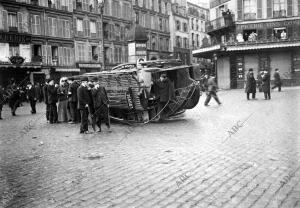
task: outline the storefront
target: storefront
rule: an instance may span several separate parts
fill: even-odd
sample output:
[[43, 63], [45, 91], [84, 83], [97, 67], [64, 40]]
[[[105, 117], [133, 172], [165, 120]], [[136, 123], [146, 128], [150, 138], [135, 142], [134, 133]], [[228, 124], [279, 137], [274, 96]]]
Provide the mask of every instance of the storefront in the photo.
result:
[[100, 72], [102, 68], [102, 65], [99, 63], [78, 63], [76, 64], [78, 69], [80, 70], [80, 74], [88, 73], [93, 72]]

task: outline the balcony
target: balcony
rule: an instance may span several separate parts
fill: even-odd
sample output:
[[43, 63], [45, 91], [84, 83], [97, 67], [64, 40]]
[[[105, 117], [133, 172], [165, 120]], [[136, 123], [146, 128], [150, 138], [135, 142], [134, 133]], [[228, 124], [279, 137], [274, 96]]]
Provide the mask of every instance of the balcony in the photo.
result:
[[223, 16], [211, 21], [206, 25], [206, 29], [207, 33], [209, 33], [226, 28], [231, 27], [235, 25], [234, 22], [234, 14], [230, 14], [232, 13], [228, 14], [224, 14]]
[[255, 20], [256, 18], [256, 13], [244, 13], [244, 20]]
[[286, 17], [286, 10], [280, 10], [276, 11], [273, 11], [273, 17], [276, 18]]

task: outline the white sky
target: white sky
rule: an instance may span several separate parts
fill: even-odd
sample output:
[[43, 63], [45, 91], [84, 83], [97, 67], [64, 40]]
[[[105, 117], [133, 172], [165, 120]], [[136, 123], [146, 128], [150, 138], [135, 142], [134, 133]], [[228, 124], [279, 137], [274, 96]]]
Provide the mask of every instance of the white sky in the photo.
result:
[[187, 0], [190, 2], [196, 4], [201, 4], [199, 5], [203, 4], [206, 4], [208, 7], [209, 3], [209, 0]]

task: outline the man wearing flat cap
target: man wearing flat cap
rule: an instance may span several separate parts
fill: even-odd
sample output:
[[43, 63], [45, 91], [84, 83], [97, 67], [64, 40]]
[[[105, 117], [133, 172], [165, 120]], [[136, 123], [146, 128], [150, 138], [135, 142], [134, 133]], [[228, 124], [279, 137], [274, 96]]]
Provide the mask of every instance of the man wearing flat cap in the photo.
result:
[[106, 125], [109, 129], [110, 128], [109, 115], [109, 102], [107, 94], [105, 88], [99, 84], [97, 77], [94, 77], [92, 80], [94, 86], [91, 91], [92, 93], [93, 102], [95, 111], [93, 116], [95, 119], [95, 121], [99, 129], [99, 132], [101, 132], [101, 121], [103, 121]]
[[89, 113], [88, 108], [91, 103], [92, 103], [91, 98], [89, 94], [88, 87], [88, 78], [86, 77], [82, 77], [81, 79], [81, 83], [80, 88], [79, 86], [77, 90], [78, 104], [78, 109], [80, 112], [81, 120], [80, 133], [82, 134], [86, 134], [90, 133], [88, 130], [88, 115]]
[[175, 96], [174, 90], [174, 86], [170, 79], [169, 79], [165, 73], [162, 73], [159, 80], [154, 82], [154, 87], [157, 89], [154, 91], [158, 91], [159, 99], [159, 101], [157, 113], [160, 120], [164, 118], [165, 116], [165, 109], [167, 108], [168, 102], [172, 100]]
[[68, 79], [69, 86], [68, 89], [68, 100], [70, 109], [71, 121], [68, 123], [73, 124], [77, 122], [77, 104], [78, 100], [77, 95], [77, 90], [79, 86], [74, 80], [75, 79], [71, 77], [69, 78]]
[[28, 82], [27, 85], [27, 99], [29, 100], [31, 108], [31, 112], [32, 114], [36, 114], [36, 109], [37, 95], [36, 91], [34, 87], [31, 82]]

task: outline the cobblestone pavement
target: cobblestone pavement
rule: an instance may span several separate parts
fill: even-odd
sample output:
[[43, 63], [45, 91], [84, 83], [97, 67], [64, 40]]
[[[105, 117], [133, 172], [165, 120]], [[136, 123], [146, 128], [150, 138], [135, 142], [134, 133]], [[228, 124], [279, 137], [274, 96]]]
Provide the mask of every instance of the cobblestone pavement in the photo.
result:
[[271, 101], [262, 100], [263, 94], [258, 94], [258, 100], [247, 101], [243, 90], [222, 91], [218, 93], [223, 104], [219, 108], [213, 99], [209, 107], [203, 106], [205, 96], [201, 97], [200, 102], [196, 108], [188, 111], [181, 117], [175, 120], [135, 127], [126, 125], [114, 124], [110, 133], [103, 126], [104, 132], [87, 135], [80, 135], [78, 125], [62, 124], [49, 125], [45, 121], [43, 104], [38, 104], [38, 114], [30, 116], [28, 105], [18, 109], [16, 117], [11, 117], [6, 106], [4, 110], [4, 120], [0, 122], [0, 207], [26, 208], [65, 208], [69, 207], [80, 208], [102, 208], [106, 207], [129, 208], [143, 207], [150, 208], [183, 208], [187, 207], [206, 208], [220, 207], [225, 208], [239, 207], [244, 208], [289, 208], [300, 207], [300, 132], [299, 128], [300, 120], [299, 108], [300, 98], [300, 88], [284, 88], [282, 93], [273, 92]]

